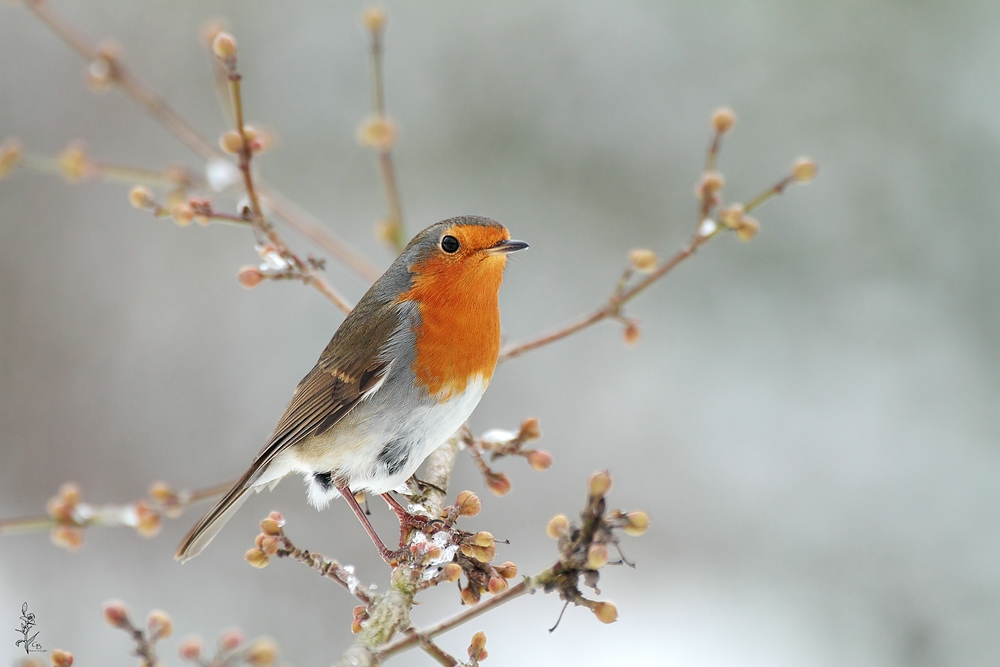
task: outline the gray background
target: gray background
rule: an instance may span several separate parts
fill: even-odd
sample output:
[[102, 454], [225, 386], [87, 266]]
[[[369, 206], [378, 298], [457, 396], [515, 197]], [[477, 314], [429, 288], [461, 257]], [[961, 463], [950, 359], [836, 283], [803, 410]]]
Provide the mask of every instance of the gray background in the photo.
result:
[[[721, 159], [731, 199], [746, 200], [805, 152], [820, 163], [820, 178], [761, 210], [761, 234], [748, 246], [724, 236], [628, 308], [644, 329], [639, 345], [624, 347], [618, 326], [605, 324], [501, 367], [471, 423], [478, 432], [538, 415], [556, 465], [536, 474], [520, 461], [504, 462], [515, 492], [499, 500], [486, 493], [469, 459], [460, 460], [454, 487], [482, 491], [485, 512], [468, 524], [512, 540], [500, 553], [531, 573], [550, 563], [555, 551], [542, 530], [550, 515], [579, 509], [587, 475], [607, 465], [615, 474], [614, 505], [648, 510], [655, 523], [644, 538], [624, 543], [638, 570], [607, 569], [601, 587], [620, 609], [620, 622], [602, 627], [586, 610], [569, 610], [558, 632], [547, 634], [561, 603], [544, 595], [517, 601], [441, 640], [459, 656], [477, 628], [488, 633], [491, 664], [770, 665], [993, 665], [1000, 661], [998, 279], [1000, 5], [994, 2], [451, 3], [388, 3], [388, 103], [403, 132], [396, 156], [409, 232], [458, 213], [493, 215], [533, 247], [510, 264], [501, 299], [505, 331], [513, 340], [556, 325], [603, 300], [635, 245], [669, 253], [690, 234], [696, 205], [692, 195], [715, 106], [730, 103], [740, 118]], [[183, 229], [132, 210], [120, 185], [70, 185], [50, 176], [21, 172], [0, 184], [0, 516], [36, 513], [64, 480], [75, 480], [95, 503], [136, 499], [154, 479], [200, 487], [236, 476], [265, 440], [288, 398], [342, 318], [313, 291], [283, 282], [246, 292], [233, 279], [238, 266], [255, 260], [248, 233], [222, 226]], [[172, 613], [177, 637], [240, 626], [251, 636], [270, 633], [293, 665], [328, 665], [349, 642], [350, 598], [297, 564], [279, 562], [259, 572], [241, 562], [263, 514], [279, 507], [298, 543], [356, 564], [363, 580], [385, 582], [386, 574], [353, 517], [339, 504], [319, 515], [306, 505], [299, 480], [288, 480], [273, 493], [254, 497], [202, 557], [181, 568], [171, 556], [197, 509], [146, 541], [127, 529], [90, 531], [76, 555], [53, 548], [45, 535], [4, 538], [0, 552], [0, 625], [14, 627], [22, 600], [37, 614], [43, 645], [74, 650], [79, 664], [130, 664], [127, 639], [100, 620], [101, 602], [122, 597], [141, 618], [154, 606]], [[196, 32], [206, 18], [226, 15], [240, 42], [248, 117], [277, 131], [281, 145], [259, 163], [268, 179], [383, 267], [392, 259], [371, 232], [385, 208], [373, 156], [354, 141], [370, 100], [359, 3], [92, 1], [57, 4], [91, 37], [117, 36], [129, 64], [210, 137], [224, 130]], [[83, 63], [22, 8], [0, 5], [0, 135], [18, 135], [34, 154], [56, 154], [72, 139], [85, 137], [97, 159], [151, 167], [199, 162], [117, 92], [95, 97], [82, 86]], [[421, 626], [458, 610], [454, 591], [432, 590], [414, 615]], [[333, 264], [328, 278], [354, 299], [367, 285]], [[391, 534], [393, 518], [378, 507], [377, 527]], [[18, 658], [8, 630], [2, 660]], [[398, 664], [433, 664], [414, 652]], [[178, 639], [161, 649], [172, 665]]]

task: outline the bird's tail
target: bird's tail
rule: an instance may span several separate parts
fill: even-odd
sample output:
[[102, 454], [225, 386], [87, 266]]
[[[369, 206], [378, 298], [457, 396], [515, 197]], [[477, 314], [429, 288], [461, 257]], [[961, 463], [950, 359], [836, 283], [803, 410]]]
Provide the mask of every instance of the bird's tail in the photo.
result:
[[191, 529], [181, 542], [175, 554], [175, 558], [183, 563], [197, 555], [204, 549], [245, 501], [248, 493], [255, 489], [251, 479], [257, 475], [256, 464], [238, 481], [234, 485], [216, 505], [200, 519], [198, 523]]

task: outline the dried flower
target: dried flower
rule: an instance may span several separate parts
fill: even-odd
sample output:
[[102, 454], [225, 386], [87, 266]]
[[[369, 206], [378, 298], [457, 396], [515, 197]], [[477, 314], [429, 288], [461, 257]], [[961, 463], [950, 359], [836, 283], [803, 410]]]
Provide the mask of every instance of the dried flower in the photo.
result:
[[658, 259], [656, 253], [652, 250], [641, 248], [637, 248], [630, 251], [629, 256], [629, 262], [634, 269], [642, 273], [652, 273], [656, 268]]
[[808, 182], [814, 179], [818, 170], [817, 164], [809, 158], [801, 157], [794, 162], [792, 170], [793, 179], [799, 182]]
[[565, 515], [560, 514], [553, 517], [549, 522], [546, 528], [546, 534], [553, 539], [559, 539], [569, 534], [570, 526], [568, 519]]
[[715, 132], [721, 135], [732, 129], [736, 121], [735, 115], [732, 109], [728, 107], [721, 107], [712, 114], [712, 125]]
[[394, 146], [398, 138], [398, 130], [395, 124], [385, 116], [375, 116], [365, 121], [359, 129], [358, 136], [360, 143], [365, 146], [381, 151], [386, 151]]
[[166, 613], [160, 610], [155, 610], [149, 613], [147, 621], [147, 626], [151, 641], [169, 638], [172, 633], [172, 620]]

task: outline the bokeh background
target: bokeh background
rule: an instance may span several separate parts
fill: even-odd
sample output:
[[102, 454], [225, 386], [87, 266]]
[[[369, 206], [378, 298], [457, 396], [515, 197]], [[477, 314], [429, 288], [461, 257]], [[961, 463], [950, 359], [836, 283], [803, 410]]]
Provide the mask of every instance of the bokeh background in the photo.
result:
[[[475, 629], [487, 631], [492, 664], [860, 666], [996, 665], [1000, 658], [1000, 312], [998, 227], [1000, 155], [1000, 3], [970, 1], [474, 3], [431, 3], [386, 2], [388, 108], [403, 130], [396, 154], [408, 232], [457, 213], [489, 214], [533, 246], [510, 264], [501, 300], [505, 334], [513, 340], [557, 325], [604, 300], [634, 246], [671, 253], [694, 228], [694, 197], [713, 108], [731, 104], [740, 119], [720, 159], [729, 199], [746, 201], [806, 153], [820, 162], [820, 178], [761, 209], [762, 231], [749, 245], [722, 237], [634, 302], [626, 313], [641, 319], [642, 341], [626, 348], [618, 325], [606, 323], [502, 366], [471, 423], [477, 432], [539, 416], [555, 466], [539, 474], [520, 461], [502, 462], [515, 491], [500, 500], [488, 494], [469, 459], [460, 459], [453, 488], [481, 492], [485, 511], [471, 523], [512, 541], [501, 553], [529, 573], [550, 564], [555, 550], [543, 531], [549, 516], [581, 508], [587, 475], [605, 466], [614, 473], [613, 505], [646, 509], [655, 522], [646, 536], [623, 545], [638, 569], [606, 569], [601, 588], [620, 610], [620, 622], [603, 627], [584, 609], [569, 609], [557, 633], [548, 634], [562, 604], [550, 595], [521, 599], [441, 640], [460, 656]], [[70, 185], [52, 176], [20, 172], [0, 184], [0, 516], [37, 514], [63, 481], [75, 480], [94, 503], [140, 498], [153, 479], [198, 488], [237, 476], [267, 437], [299, 378], [310, 368], [342, 317], [314, 291], [286, 282], [241, 289], [234, 272], [255, 258], [248, 233], [224, 226], [181, 228], [130, 209], [121, 185]], [[354, 518], [339, 504], [320, 514], [306, 505], [301, 482], [289, 478], [273, 493], [253, 497], [202, 556], [181, 568], [172, 550], [203, 508], [189, 512], [149, 541], [127, 529], [91, 530], [79, 554], [54, 548], [44, 534], [4, 538], [0, 550], [0, 621], [13, 630], [23, 600], [37, 616], [42, 645], [74, 650], [79, 664], [129, 664], [129, 642], [100, 619], [102, 601], [121, 597], [141, 619], [153, 607], [172, 613], [176, 632], [161, 650], [170, 665], [180, 638], [196, 632], [210, 640], [228, 626], [276, 638], [287, 663], [329, 665], [348, 643], [352, 599], [300, 565], [281, 561], [259, 572], [241, 561], [264, 513], [280, 508], [297, 543], [355, 564], [363, 580], [385, 584], [386, 573]], [[119, 39], [129, 65], [210, 137], [225, 129], [197, 32], [206, 19], [225, 16], [240, 42], [248, 118], [276, 131], [281, 144], [258, 163], [267, 179], [382, 267], [392, 260], [372, 232], [386, 208], [373, 154], [356, 144], [356, 128], [370, 106], [366, 39], [359, 26], [360, 3], [158, 0], [136, 3], [92, 0], [55, 5], [90, 37]], [[77, 56], [15, 3], [0, 7], [0, 135], [18, 135], [31, 153], [55, 155], [71, 140], [85, 138], [95, 159], [139, 166], [203, 165], [119, 93], [90, 94]], [[422, 626], [457, 611], [457, 593], [444, 588], [425, 595], [414, 619]], [[332, 262], [328, 278], [354, 300], [367, 285]], [[8, 630], [1, 659], [10, 665], [19, 657]], [[391, 535], [392, 516], [376, 506], [377, 527]], [[433, 664], [413, 652], [392, 664]], [[299, 251], [318, 250], [289, 233]]]

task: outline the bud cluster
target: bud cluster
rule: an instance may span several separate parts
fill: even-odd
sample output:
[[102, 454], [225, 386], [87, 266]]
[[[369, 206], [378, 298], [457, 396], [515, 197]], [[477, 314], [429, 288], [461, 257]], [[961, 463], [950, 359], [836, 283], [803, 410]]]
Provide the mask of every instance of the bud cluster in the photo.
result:
[[262, 532], [255, 538], [255, 547], [247, 551], [244, 558], [252, 567], [262, 568], [267, 566], [271, 557], [275, 556], [284, 545], [284, 536], [282, 528], [285, 521], [279, 512], [271, 512], [268, 517], [262, 520], [259, 525]]
[[192, 635], [185, 639], [178, 648], [178, 655], [182, 660], [200, 665], [225, 665], [230, 666], [243, 663], [252, 667], [270, 667], [276, 663], [278, 655], [277, 645], [269, 638], [260, 638], [246, 645], [243, 633], [238, 629], [230, 629], [222, 633], [217, 639], [215, 656], [209, 660], [203, 655], [204, 643], [198, 635]]
[[463, 443], [473, 456], [484, 477], [487, 486], [496, 496], [503, 496], [511, 490], [510, 480], [504, 473], [492, 470], [483, 458], [483, 454], [489, 453], [491, 462], [506, 456], [523, 456], [534, 470], [541, 471], [550, 467], [554, 459], [546, 450], [525, 448], [524, 445], [540, 438], [541, 434], [538, 420], [532, 417], [524, 420], [517, 433], [502, 429], [495, 429], [488, 431], [478, 438], [474, 438], [470, 433], [464, 433]]
[[480, 631], [473, 635], [468, 648], [467, 653], [470, 659], [469, 666], [476, 667], [482, 661], [486, 660], [488, 656], [486, 649], [487, 638], [484, 632]]
[[73, 551], [77, 550], [82, 546], [84, 518], [87, 508], [80, 503], [81, 495], [79, 487], [70, 481], [61, 486], [57, 495], [49, 499], [46, 506], [47, 513], [57, 524], [52, 530], [50, 534], [51, 541], [57, 546]]

